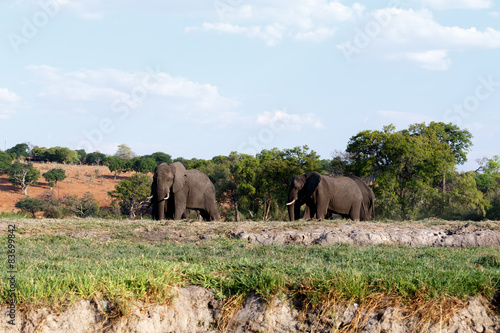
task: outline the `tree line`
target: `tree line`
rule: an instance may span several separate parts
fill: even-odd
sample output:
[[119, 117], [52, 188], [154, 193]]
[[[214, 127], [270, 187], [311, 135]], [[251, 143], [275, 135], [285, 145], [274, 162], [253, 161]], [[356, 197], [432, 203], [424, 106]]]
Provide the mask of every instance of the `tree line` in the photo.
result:
[[315, 171], [332, 176], [353, 175], [360, 177], [373, 189], [376, 197], [375, 205], [377, 219], [419, 219], [432, 217], [448, 219], [500, 219], [500, 156], [479, 160], [477, 170], [460, 173], [456, 168], [467, 161], [467, 154], [472, 144], [472, 136], [468, 131], [451, 124], [432, 122], [411, 125], [406, 129], [397, 131], [392, 124], [377, 131], [362, 131], [351, 137], [344, 152], [333, 152], [331, 159], [321, 159], [317, 153], [305, 146], [288, 149], [265, 149], [254, 156], [233, 152], [226, 156], [216, 156], [211, 159], [185, 159], [181, 157], [173, 159], [171, 155], [161, 152], [137, 157], [127, 145], [120, 145], [116, 153], [110, 156], [97, 152], [74, 151], [63, 147], [46, 148], [32, 147], [28, 144], [19, 144], [4, 152], [0, 152], [0, 172], [13, 167], [12, 160], [20, 156], [25, 156], [31, 160], [96, 165], [105, 165], [116, 175], [122, 172], [134, 171], [139, 173], [132, 178], [123, 180], [110, 195], [115, 198], [115, 205], [122, 213], [132, 217], [147, 214], [146, 199], [149, 195], [150, 177], [142, 174], [150, 174], [159, 163], [181, 162], [187, 169], [197, 169], [205, 173], [214, 184], [221, 214], [227, 220], [255, 219], [262, 220], [287, 220], [286, 204], [289, 183], [294, 176], [310, 171]]

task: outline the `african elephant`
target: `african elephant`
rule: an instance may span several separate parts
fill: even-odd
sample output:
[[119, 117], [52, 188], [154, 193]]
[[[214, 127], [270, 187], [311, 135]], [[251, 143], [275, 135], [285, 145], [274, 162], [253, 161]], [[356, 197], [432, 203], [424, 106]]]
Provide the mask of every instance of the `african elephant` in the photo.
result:
[[309, 172], [294, 177], [289, 188], [288, 205], [290, 221], [299, 218], [300, 206], [306, 204], [309, 210], [309, 214], [311, 218], [315, 216], [319, 219], [324, 219], [329, 211], [356, 220], [360, 220], [360, 214], [363, 203], [363, 196], [358, 186], [354, 180], [348, 177], [340, 177], [334, 178], [321, 175], [316, 172]]
[[349, 177], [354, 180], [360, 189], [363, 196], [363, 203], [362, 208], [360, 214], [360, 221], [367, 221], [372, 219], [372, 212], [373, 214], [373, 218], [375, 217], [374, 204], [375, 198], [374, 194], [372, 190], [361, 178], [354, 176]]
[[178, 162], [171, 163], [173, 164], [162, 163], [155, 168], [151, 190], [153, 210], [153, 218], [159, 220], [166, 218], [171, 218], [178, 220], [185, 215], [186, 209], [193, 209], [198, 210], [203, 218], [208, 221], [219, 221], [220, 219], [217, 209], [215, 195], [215, 190], [214, 186], [210, 180], [204, 173], [197, 170], [186, 170], [184, 166]]

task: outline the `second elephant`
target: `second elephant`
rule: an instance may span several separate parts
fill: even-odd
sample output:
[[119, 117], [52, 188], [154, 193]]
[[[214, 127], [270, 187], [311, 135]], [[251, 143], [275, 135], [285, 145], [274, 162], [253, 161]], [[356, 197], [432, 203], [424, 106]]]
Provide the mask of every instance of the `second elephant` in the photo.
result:
[[217, 209], [215, 191], [214, 186], [210, 180], [204, 173], [197, 170], [186, 170], [184, 166], [179, 162], [175, 162], [169, 165], [164, 162], [155, 168], [151, 190], [153, 209], [153, 218], [159, 220], [166, 218], [181, 219], [187, 208], [190, 209], [198, 210], [203, 218], [208, 221], [219, 221], [220, 217]]
[[361, 210], [363, 205], [363, 195], [359, 187], [354, 180], [348, 177], [340, 177], [334, 178], [322, 175], [316, 172], [309, 172], [294, 177], [289, 188], [288, 205], [290, 221], [300, 218], [299, 214], [301, 205], [306, 204], [309, 209], [309, 213], [311, 218], [315, 216], [319, 219], [324, 219], [329, 211], [356, 220], [360, 220]]
[[375, 196], [372, 190], [361, 178], [354, 176], [350, 176], [349, 178], [353, 179], [356, 183], [360, 189], [363, 196], [363, 204], [361, 208], [360, 215], [360, 221], [368, 221], [372, 219], [372, 213], [373, 215], [373, 220], [375, 217], [375, 210], [374, 206]]

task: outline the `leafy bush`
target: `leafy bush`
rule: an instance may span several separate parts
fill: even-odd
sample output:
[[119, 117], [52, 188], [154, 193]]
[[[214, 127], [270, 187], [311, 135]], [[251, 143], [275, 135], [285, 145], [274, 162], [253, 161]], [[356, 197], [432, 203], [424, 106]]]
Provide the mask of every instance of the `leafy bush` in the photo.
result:
[[48, 182], [50, 187], [54, 187], [57, 183], [57, 182], [62, 181], [66, 179], [66, 175], [65, 170], [64, 170], [60, 168], [54, 168], [44, 173], [43, 176], [47, 182]]
[[98, 216], [100, 209], [99, 204], [91, 192], [86, 192], [81, 198], [76, 195], [72, 195], [68, 196], [64, 199], [64, 204], [68, 210], [77, 216], [84, 218], [94, 216]]
[[27, 196], [18, 201], [15, 205], [15, 207], [19, 209], [23, 212], [28, 213], [34, 218], [36, 218], [36, 213], [42, 211], [44, 207], [44, 205], [43, 201], [37, 198]]
[[38, 198], [42, 201], [44, 216], [47, 218], [62, 218], [69, 215], [68, 211], [66, 209], [60, 200], [56, 196], [56, 194], [52, 191], [47, 191]]
[[68, 196], [61, 200], [57, 198], [54, 192], [50, 191], [47, 191], [37, 198], [26, 196], [14, 205], [25, 213], [29, 213], [34, 218], [38, 212], [43, 212], [45, 218], [63, 218], [68, 216], [89, 217], [95, 217], [100, 215], [100, 208], [98, 202], [90, 192], [85, 193], [81, 198], [76, 195]]
[[148, 199], [150, 195], [152, 180], [150, 177], [144, 174], [135, 174], [128, 179], [122, 180], [119, 184], [115, 186], [115, 190], [107, 193], [114, 198], [113, 203], [115, 207], [119, 206], [122, 214], [127, 215], [131, 218], [135, 218], [138, 213], [141, 216], [147, 212]]

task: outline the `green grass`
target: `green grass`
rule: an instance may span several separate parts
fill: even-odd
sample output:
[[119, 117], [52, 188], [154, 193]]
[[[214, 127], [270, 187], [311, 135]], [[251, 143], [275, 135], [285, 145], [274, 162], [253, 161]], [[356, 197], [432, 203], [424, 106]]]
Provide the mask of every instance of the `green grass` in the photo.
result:
[[[363, 302], [377, 294], [398, 298], [407, 303], [417, 300], [443, 300], [453, 297], [464, 299], [470, 295], [483, 295], [490, 299], [500, 287], [500, 252], [498, 248], [412, 248], [400, 246], [376, 246], [356, 247], [348, 245], [316, 246], [289, 245], [263, 246], [225, 237], [182, 243], [167, 240], [148, 241], [135, 236], [135, 229], [154, 222], [132, 222], [91, 220], [55, 221], [22, 225], [16, 234], [17, 284], [18, 302], [28, 304], [42, 304], [51, 305], [64, 304], [82, 298], [106, 297], [124, 311], [131, 300], [139, 299], [154, 302], [168, 302], [171, 298], [171, 287], [175, 285], [193, 284], [209, 288], [222, 298], [232, 295], [246, 294], [253, 291], [266, 299], [282, 294], [304, 300], [309, 304], [319, 305], [331, 298]], [[105, 241], [98, 237], [76, 238], [58, 233], [65, 228], [71, 230], [89, 230], [112, 233], [112, 237]], [[7, 303], [6, 273], [1, 276], [0, 303]], [[3, 230], [11, 220], [0, 222]], [[6, 248], [6, 233], [2, 234], [2, 242]], [[182, 231], [182, 224], [176, 224], [174, 229]]]

